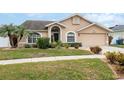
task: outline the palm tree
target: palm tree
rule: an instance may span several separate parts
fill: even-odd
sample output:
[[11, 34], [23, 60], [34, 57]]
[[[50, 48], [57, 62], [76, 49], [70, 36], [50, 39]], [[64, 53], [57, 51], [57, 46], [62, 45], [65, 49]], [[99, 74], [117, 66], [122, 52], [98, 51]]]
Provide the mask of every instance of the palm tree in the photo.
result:
[[14, 46], [13, 39], [15, 35], [14, 34], [15, 30], [15, 26], [12, 24], [8, 25], [2, 25], [0, 28], [0, 36], [7, 37], [9, 37], [10, 44], [13, 48]]
[[19, 42], [20, 42], [23, 37], [26, 36], [30, 35], [32, 32], [26, 29], [22, 26], [20, 25], [21, 26], [16, 26], [16, 32], [15, 30], [16, 38], [17, 43], [16, 41], [15, 43], [16, 48], [17, 47]]
[[0, 36], [7, 37], [9, 37], [10, 44], [12, 48], [16, 48], [17, 47], [19, 42], [23, 37], [24, 35], [28, 35], [30, 32], [26, 30], [23, 26], [16, 26], [12, 24], [8, 25], [4, 25], [0, 27]]

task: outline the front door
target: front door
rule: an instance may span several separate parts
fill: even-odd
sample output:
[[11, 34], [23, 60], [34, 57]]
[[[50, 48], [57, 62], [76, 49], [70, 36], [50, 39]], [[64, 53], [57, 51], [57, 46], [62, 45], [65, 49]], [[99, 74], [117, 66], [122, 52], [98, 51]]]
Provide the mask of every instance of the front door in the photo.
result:
[[55, 42], [59, 41], [59, 33], [54, 33], [54, 41], [57, 41]]

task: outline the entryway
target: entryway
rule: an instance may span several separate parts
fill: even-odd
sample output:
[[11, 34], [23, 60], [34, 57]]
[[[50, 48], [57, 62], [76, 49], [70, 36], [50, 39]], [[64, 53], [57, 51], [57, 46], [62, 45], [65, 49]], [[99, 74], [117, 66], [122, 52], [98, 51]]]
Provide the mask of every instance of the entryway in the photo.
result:
[[55, 42], [54, 41], [56, 42], [60, 40], [60, 28], [56, 26], [54, 26], [51, 30], [51, 42]]

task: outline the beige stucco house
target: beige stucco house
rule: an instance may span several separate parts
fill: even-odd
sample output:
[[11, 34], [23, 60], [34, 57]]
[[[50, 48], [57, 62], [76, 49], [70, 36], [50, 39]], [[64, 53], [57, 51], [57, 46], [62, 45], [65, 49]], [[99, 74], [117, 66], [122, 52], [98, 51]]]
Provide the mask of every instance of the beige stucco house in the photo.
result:
[[30, 21], [25, 21], [22, 25], [27, 29], [34, 32], [35, 33], [27, 37], [24, 37], [19, 44], [21, 46], [25, 44], [32, 44], [36, 43], [37, 38], [42, 37], [48, 37], [50, 38], [50, 42], [57, 41], [59, 40], [63, 42], [64, 43], [71, 43], [78, 42], [82, 43], [82, 46], [101, 46], [108, 45], [108, 33], [112, 31], [111, 30], [98, 24], [94, 23], [90, 21], [78, 14], [76, 14], [69, 16], [69, 17], [59, 21], [54, 22], [52, 21], [34, 21], [28, 20]]

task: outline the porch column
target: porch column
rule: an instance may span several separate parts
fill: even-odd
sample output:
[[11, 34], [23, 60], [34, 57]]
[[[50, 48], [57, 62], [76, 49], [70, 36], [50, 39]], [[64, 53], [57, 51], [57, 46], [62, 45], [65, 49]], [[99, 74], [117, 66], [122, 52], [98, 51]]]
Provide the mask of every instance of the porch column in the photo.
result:
[[48, 36], [50, 40], [50, 44], [51, 42], [51, 27], [49, 27], [48, 30]]
[[59, 26], [60, 30], [60, 40], [62, 43], [62, 28], [60, 27]]

